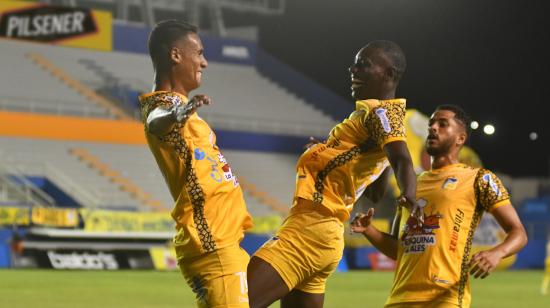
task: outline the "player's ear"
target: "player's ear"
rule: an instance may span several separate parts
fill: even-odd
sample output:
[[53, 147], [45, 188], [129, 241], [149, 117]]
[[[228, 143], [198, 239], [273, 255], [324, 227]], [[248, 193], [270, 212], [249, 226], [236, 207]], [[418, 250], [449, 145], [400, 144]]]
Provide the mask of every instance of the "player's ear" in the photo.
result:
[[460, 132], [457, 137], [457, 138], [456, 142], [459, 147], [461, 147], [465, 144], [467, 139], [467, 135], [466, 132]]
[[397, 75], [398, 77], [397, 69], [394, 67], [392, 66], [388, 68], [387, 67], [385, 75], [387, 80], [389, 81], [393, 81], [397, 80]]
[[176, 47], [171, 47], [170, 52], [170, 61], [175, 64], [181, 63], [182, 59], [181, 49]]

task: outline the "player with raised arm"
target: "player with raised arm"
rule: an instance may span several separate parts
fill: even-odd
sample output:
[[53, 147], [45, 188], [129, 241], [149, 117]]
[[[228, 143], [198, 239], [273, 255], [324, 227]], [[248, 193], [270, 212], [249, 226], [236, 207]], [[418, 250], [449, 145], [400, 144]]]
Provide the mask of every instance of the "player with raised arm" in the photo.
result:
[[[527, 243], [527, 237], [523, 226], [510, 200], [508, 193], [496, 175], [486, 169], [470, 167], [459, 163], [458, 154], [468, 137], [470, 121], [462, 109], [453, 105], [438, 106], [429, 121], [429, 133], [426, 143], [427, 152], [432, 158], [432, 169], [421, 174], [417, 181], [417, 201], [424, 214], [424, 222], [420, 223], [415, 217], [410, 217], [407, 207], [400, 207], [395, 219], [392, 234], [383, 233], [370, 224], [374, 212], [372, 208], [365, 214], [357, 214], [351, 225], [351, 230], [365, 235], [370, 242], [384, 254], [397, 261], [397, 267], [391, 292], [385, 307], [423, 307], [469, 307], [471, 302], [469, 275], [483, 279], [493, 271], [502, 259], [517, 253]], [[472, 242], [474, 233], [484, 212], [490, 212], [507, 234], [503, 242], [488, 250], [471, 255]]]
[[299, 159], [297, 166], [296, 188], [290, 213], [280, 230], [254, 254], [248, 267], [249, 294], [251, 307], [266, 307], [280, 298], [282, 307], [323, 307], [326, 280], [336, 268], [342, 256], [344, 245], [344, 226], [357, 199], [367, 190], [370, 197], [377, 200], [384, 191], [373, 192], [369, 186], [379, 178], [391, 164], [401, 191], [400, 202], [415, 206], [416, 177], [405, 141], [404, 122], [406, 103], [405, 99], [395, 98], [396, 89], [406, 67], [405, 57], [399, 45], [389, 41], [373, 41], [363, 48], [356, 55], [354, 63], [349, 69], [352, 81], [352, 95], [356, 101], [356, 110], [344, 121], [332, 129], [326, 141], [322, 143], [312, 143]]
[[204, 104], [210, 104], [210, 98], [199, 94], [188, 101], [189, 93], [200, 86], [203, 71], [207, 66], [202, 43], [194, 26], [182, 21], [169, 20], [158, 23], [150, 34], [148, 45], [155, 72], [154, 92], [140, 96], [141, 113], [147, 141], [168, 186], [175, 203], [172, 214], [177, 230], [174, 241], [179, 266], [184, 277], [196, 295], [198, 307], [248, 307], [246, 272], [249, 256], [239, 245], [245, 230], [252, 227], [252, 221], [245, 204], [242, 191], [236, 178], [216, 143], [216, 136], [209, 126], [195, 111]]

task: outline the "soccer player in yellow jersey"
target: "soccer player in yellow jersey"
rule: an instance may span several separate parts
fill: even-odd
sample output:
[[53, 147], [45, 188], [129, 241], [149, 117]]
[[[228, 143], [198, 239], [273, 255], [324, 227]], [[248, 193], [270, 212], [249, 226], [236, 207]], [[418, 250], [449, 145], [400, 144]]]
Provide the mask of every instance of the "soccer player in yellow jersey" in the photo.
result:
[[141, 113], [147, 141], [168, 186], [175, 203], [171, 214], [176, 223], [177, 232], [174, 241], [179, 266], [184, 277], [195, 293], [198, 307], [248, 307], [246, 272], [249, 256], [239, 245], [244, 236], [244, 231], [252, 226], [251, 218], [247, 210], [238, 181], [216, 143], [216, 136], [207, 123], [196, 114], [195, 110], [203, 104], [210, 104], [210, 98], [199, 94], [188, 101], [189, 93], [200, 86], [202, 74], [207, 65], [202, 44], [195, 26], [181, 21], [169, 20], [157, 24], [150, 34], [148, 45], [155, 72], [154, 91], [140, 96]]
[[416, 177], [405, 141], [404, 120], [406, 104], [405, 99], [395, 99], [396, 89], [406, 65], [405, 57], [400, 47], [390, 41], [373, 41], [359, 51], [350, 70], [352, 82], [352, 95], [356, 100], [356, 110], [344, 121], [332, 129], [326, 142], [312, 145], [302, 154], [297, 164], [296, 188], [290, 213], [277, 235], [264, 244], [252, 257], [248, 269], [248, 282], [251, 307], [266, 307], [280, 298], [282, 307], [323, 307], [325, 286], [328, 277], [336, 268], [342, 256], [344, 245], [343, 235], [344, 223], [348, 220], [354, 204], [364, 191], [373, 198], [380, 197], [384, 191], [374, 190], [372, 183], [388, 174], [385, 170], [392, 165], [402, 193], [399, 199], [411, 207], [415, 206]]
[[[469, 307], [471, 302], [469, 275], [484, 278], [505, 258], [516, 253], [526, 245], [527, 238], [524, 228], [510, 200], [509, 195], [499, 179], [490, 170], [469, 167], [458, 162], [458, 153], [466, 141], [470, 124], [467, 116], [461, 108], [453, 105], [439, 106], [430, 119], [426, 148], [432, 159], [432, 169], [419, 175], [417, 182], [417, 200], [424, 214], [424, 222], [420, 222], [414, 217], [409, 216], [407, 208], [401, 206], [394, 222], [393, 235], [380, 232], [370, 222], [374, 211], [370, 208], [367, 214], [359, 214], [352, 222], [352, 231], [364, 234], [374, 246], [390, 258], [398, 260], [392, 289], [385, 307]], [[507, 234], [503, 242], [488, 250], [470, 255], [473, 235], [484, 212], [490, 212]]]

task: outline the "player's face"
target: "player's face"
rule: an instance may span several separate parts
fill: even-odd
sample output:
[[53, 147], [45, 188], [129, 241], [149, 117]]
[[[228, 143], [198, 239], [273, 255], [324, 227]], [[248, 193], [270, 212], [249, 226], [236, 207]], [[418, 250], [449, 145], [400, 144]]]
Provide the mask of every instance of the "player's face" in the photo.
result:
[[448, 154], [454, 146], [460, 147], [459, 139], [463, 133], [463, 129], [456, 121], [454, 117], [455, 116], [454, 112], [447, 110], [437, 110], [431, 117], [429, 121], [428, 136], [426, 142], [426, 149], [428, 154], [432, 156], [439, 156]]
[[177, 73], [177, 77], [187, 91], [191, 91], [199, 87], [202, 81], [202, 73], [208, 64], [204, 56], [204, 49], [201, 41], [197, 34], [191, 33], [178, 41], [175, 45], [178, 55], [176, 58], [177, 66], [176, 65]]
[[382, 88], [384, 81], [387, 63], [387, 60], [384, 56], [381, 51], [375, 48], [363, 47], [357, 54], [353, 64], [349, 69], [351, 77], [351, 83], [352, 97], [357, 100], [361, 100], [375, 97], [369, 97], [369, 94], [378, 92], [378, 89]]

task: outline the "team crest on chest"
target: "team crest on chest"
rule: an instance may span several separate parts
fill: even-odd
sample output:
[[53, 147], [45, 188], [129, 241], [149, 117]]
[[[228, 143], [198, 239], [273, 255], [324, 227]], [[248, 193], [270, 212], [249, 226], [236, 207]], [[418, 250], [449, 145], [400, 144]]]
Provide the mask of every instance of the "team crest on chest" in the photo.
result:
[[444, 182], [442, 186], [442, 189], [447, 190], [455, 190], [457, 186], [458, 182], [458, 180], [456, 177], [452, 176], [449, 176]]

